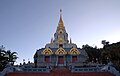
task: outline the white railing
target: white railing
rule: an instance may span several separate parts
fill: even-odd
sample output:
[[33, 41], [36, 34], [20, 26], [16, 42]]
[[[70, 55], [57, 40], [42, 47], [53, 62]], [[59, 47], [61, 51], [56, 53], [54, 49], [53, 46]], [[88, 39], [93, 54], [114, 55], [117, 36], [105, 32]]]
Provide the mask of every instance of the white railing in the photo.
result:
[[100, 69], [101, 68], [91, 67], [87, 68], [89, 67], [85, 68], [87, 67], [83, 68], [85, 67], [81, 68], [73, 68], [72, 67], [71, 72], [100, 72], [99, 68]]
[[[99, 65], [101, 66], [97, 65], [93, 66], [81, 67], [78, 66], [78, 67], [71, 65], [70, 67], [69, 65], [69, 70], [71, 70], [71, 72], [110, 72], [117, 76], [120, 76], [119, 70], [118, 72], [113, 66], [109, 65]], [[22, 67], [18, 67], [10, 66], [8, 67], [6, 67], [1, 73], [0, 71], [0, 76], [4, 76], [9, 73], [12, 72], [17, 71], [30, 72], [50, 72], [52, 69], [52, 67], [40, 67], [36, 68], [30, 67], [31, 68], [27, 67], [29, 68]]]
[[4, 76], [9, 73], [12, 72], [16, 71], [21, 72], [50, 72], [52, 68], [48, 67], [44, 68], [28, 68], [20, 67], [8, 66], [10, 67], [6, 67], [1, 73], [0, 71], [0, 76]]
[[46, 68], [24, 68], [23, 71], [26, 72], [50, 72], [50, 69]]
[[100, 66], [92, 67], [78, 67], [72, 66], [68, 68], [72, 71], [70, 72], [110, 72], [114, 74], [116, 76], [120, 76], [119, 70], [118, 72], [114, 67], [109, 65], [104, 65], [106, 66], [98, 67]]
[[116, 76], [120, 76], [120, 72], [115, 69], [114, 67], [110, 66], [109, 68], [109, 72], [110, 72], [116, 75]]
[[13, 70], [11, 67], [8, 67], [4, 69], [0, 74], [0, 76], [4, 76], [9, 73], [14, 71]]
[[40, 66], [36, 68], [35, 67], [27, 66], [20, 67], [18, 66], [19, 67], [14, 67], [16, 72], [17, 71], [20, 72], [18, 71], [25, 72], [49, 72], [53, 69], [52, 68], [51, 66]]
[[100, 69], [103, 71], [107, 71], [112, 73], [117, 76], [120, 76], [120, 72], [119, 71], [114, 68], [116, 67], [114, 67], [110, 64], [106, 65]]

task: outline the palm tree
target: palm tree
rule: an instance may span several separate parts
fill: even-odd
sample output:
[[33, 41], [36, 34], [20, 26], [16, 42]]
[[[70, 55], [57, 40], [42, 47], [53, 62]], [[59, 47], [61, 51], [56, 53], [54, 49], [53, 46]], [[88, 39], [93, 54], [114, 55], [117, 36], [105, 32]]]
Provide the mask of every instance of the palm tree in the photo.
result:
[[11, 63], [13, 65], [15, 61], [18, 57], [17, 56], [17, 52], [12, 52], [9, 50], [5, 50], [5, 47], [2, 46], [4, 45], [0, 46], [0, 71], [1, 71], [5, 68], [6, 64]]
[[11, 63], [13, 65], [15, 61], [18, 57], [16, 56], [17, 54], [17, 52], [12, 52], [9, 50], [7, 50], [5, 54], [5, 55], [7, 58], [8, 63]]
[[3, 69], [7, 63], [6, 60], [5, 56], [4, 58], [5, 52], [6, 52], [4, 47], [2, 46], [0, 46], [0, 71], [3, 70]]

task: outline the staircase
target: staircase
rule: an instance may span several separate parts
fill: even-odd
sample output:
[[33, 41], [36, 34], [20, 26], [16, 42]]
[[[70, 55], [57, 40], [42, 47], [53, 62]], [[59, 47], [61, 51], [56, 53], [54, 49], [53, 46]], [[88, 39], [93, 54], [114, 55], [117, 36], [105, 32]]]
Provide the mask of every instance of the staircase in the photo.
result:
[[33, 72], [16, 72], [10, 73], [7, 75], [5, 76], [116, 76], [114, 74], [107, 72], [83, 72], [73, 73], [68, 70], [69, 69], [63, 68], [54, 68], [56, 69], [52, 69], [54, 70], [49, 73]]

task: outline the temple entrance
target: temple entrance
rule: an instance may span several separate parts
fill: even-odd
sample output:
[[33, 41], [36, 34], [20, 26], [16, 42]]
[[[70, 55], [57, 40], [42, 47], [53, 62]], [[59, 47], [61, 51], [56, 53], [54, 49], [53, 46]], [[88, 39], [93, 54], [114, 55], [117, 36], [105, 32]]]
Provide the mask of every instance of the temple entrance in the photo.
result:
[[62, 56], [58, 56], [58, 64], [64, 64], [64, 57]]
[[46, 63], [50, 62], [50, 56], [45, 56], [45, 61]]
[[72, 60], [73, 64], [75, 62], [77, 62], [77, 56], [72, 56]]

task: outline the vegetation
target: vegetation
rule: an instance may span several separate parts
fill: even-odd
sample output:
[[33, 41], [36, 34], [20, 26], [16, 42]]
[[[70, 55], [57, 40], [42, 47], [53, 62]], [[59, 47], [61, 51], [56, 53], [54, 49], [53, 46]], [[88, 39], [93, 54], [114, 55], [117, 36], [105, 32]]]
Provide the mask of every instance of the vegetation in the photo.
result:
[[106, 45], [103, 47], [101, 55], [102, 55], [103, 59], [107, 59], [113, 63], [116, 67], [116, 68], [120, 70], [120, 42], [115, 43]]
[[106, 64], [110, 61], [113, 63], [116, 68], [120, 70], [120, 42], [115, 43], [111, 44], [108, 43], [110, 42], [102, 41], [103, 44], [104, 42], [103, 46], [104, 44], [103, 48], [92, 47], [92, 46], [87, 45], [87, 44], [82, 46], [83, 49], [85, 49], [88, 55], [88, 62], [96, 62], [104, 64]]
[[83, 45], [82, 48], [83, 49], [87, 52], [88, 56], [88, 62], [96, 62], [100, 63], [101, 61], [101, 49], [98, 49], [95, 45], [95, 47], [90, 46], [87, 44], [85, 45]]
[[5, 50], [5, 49], [2, 45], [0, 48], [0, 71], [2, 71], [8, 63], [12, 64], [13, 66], [15, 61], [18, 57], [17, 56], [17, 53], [16, 52], [12, 52], [9, 50]]

